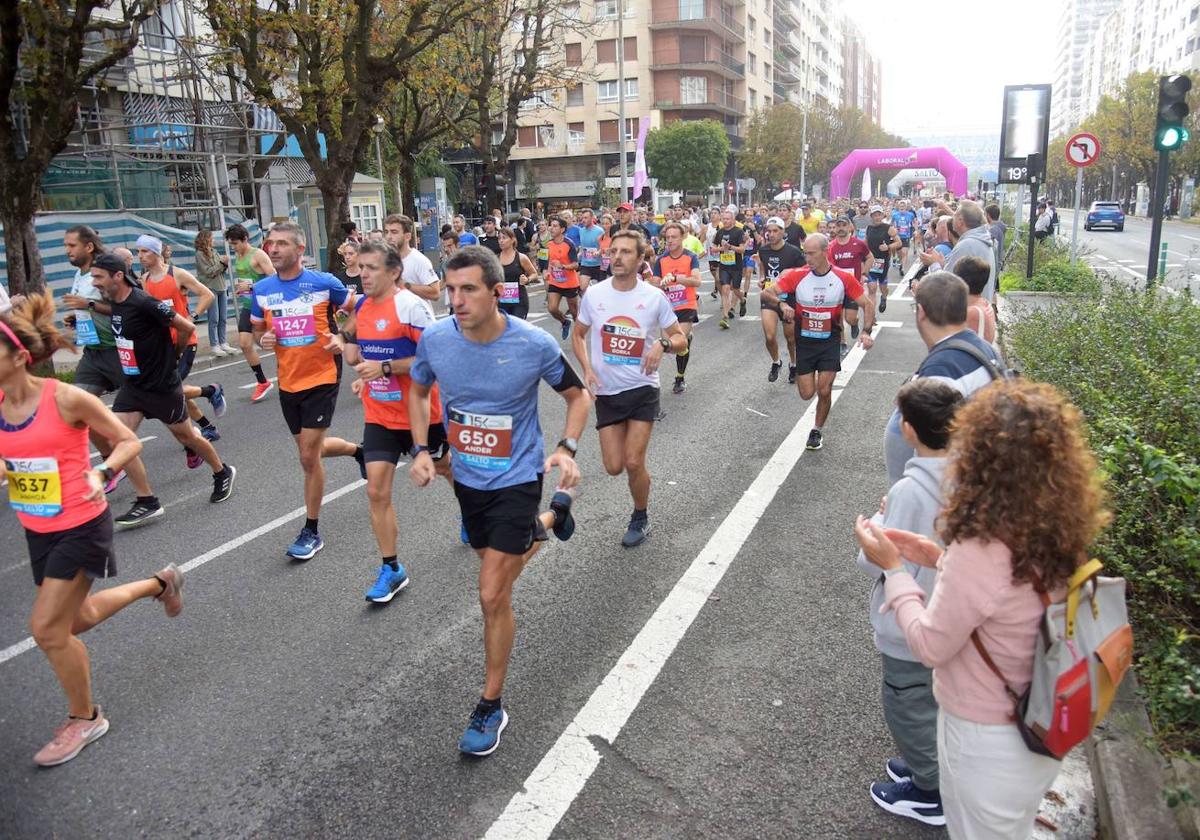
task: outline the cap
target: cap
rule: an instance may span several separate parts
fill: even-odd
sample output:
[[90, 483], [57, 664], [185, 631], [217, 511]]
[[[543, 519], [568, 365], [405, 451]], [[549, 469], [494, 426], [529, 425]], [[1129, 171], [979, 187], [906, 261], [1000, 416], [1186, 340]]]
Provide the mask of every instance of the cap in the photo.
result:
[[163, 247], [162, 241], [156, 237], [146, 234], [139, 236], [136, 242], [136, 248], [150, 251], [156, 254], [161, 255]]
[[845, 222], [852, 225], [854, 224], [854, 218], [850, 213], [845, 213], [836, 215], [833, 219], [834, 222]]
[[734, 204], [730, 204], [724, 209], [728, 212], [735, 214], [739, 213], [739, 208]]
[[634, 207], [633, 207], [632, 203], [627, 202], [618, 206], [617, 210], [622, 211], [633, 211]]
[[765, 225], [773, 225], [778, 227], [785, 230], [786, 226], [782, 218], [776, 216], [772, 216], [766, 220]]
[[883, 214], [883, 209], [880, 205], [876, 204], [871, 206], [869, 212], [871, 214], [878, 212]]

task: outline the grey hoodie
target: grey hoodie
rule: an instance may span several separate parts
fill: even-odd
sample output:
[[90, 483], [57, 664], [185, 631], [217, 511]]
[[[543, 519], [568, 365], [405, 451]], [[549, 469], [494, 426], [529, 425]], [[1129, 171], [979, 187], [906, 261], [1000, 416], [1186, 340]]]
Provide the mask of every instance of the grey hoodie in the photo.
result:
[[964, 256], [976, 256], [985, 259], [991, 267], [988, 283], [981, 295], [991, 303], [996, 291], [996, 252], [988, 226], [985, 225], [968, 230], [962, 235], [946, 260], [944, 269], [953, 273], [955, 263]]
[[[893, 485], [888, 493], [885, 513], [882, 517], [878, 514], [872, 519], [885, 527], [906, 530], [936, 539], [934, 524], [942, 505], [941, 484], [947, 458], [915, 456], [906, 463], [902, 478]], [[883, 576], [879, 568], [870, 562], [860, 550], [857, 560], [860, 567], [875, 580], [871, 594], [870, 619], [875, 632], [875, 645], [880, 652], [896, 659], [915, 662], [919, 659], [912, 654], [892, 612], [880, 613], [884, 598]], [[928, 596], [932, 593], [936, 579], [936, 569], [921, 567], [904, 560], [904, 565]]]

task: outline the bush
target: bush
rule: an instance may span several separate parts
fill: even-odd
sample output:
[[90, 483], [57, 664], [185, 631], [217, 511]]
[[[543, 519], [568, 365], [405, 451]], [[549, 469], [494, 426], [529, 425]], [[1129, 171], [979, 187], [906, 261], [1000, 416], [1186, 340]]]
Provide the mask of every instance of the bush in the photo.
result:
[[1012, 291], [1032, 291], [1053, 292], [1063, 294], [1095, 294], [1100, 290], [1100, 284], [1095, 272], [1085, 261], [1079, 259], [1073, 266], [1068, 260], [1057, 259], [1035, 266], [1034, 277], [1027, 279], [1024, 275], [1026, 269], [1023, 261], [1018, 268], [1011, 261], [1000, 279], [1000, 289], [1002, 293]]
[[[1106, 473], [1114, 519], [1094, 549], [1109, 571], [1127, 578], [1137, 669], [1159, 745], [1165, 752], [1200, 754], [1200, 542], [1200, 389], [1196, 386], [1200, 364], [1200, 308], [1188, 296], [1168, 296], [1120, 287], [1093, 298], [1075, 298], [1070, 306], [1030, 314], [1010, 326], [1007, 339], [1028, 377], [1054, 384], [1073, 400], [1087, 418], [1091, 442]], [[1069, 499], [1059, 515], [1070, 515]]]

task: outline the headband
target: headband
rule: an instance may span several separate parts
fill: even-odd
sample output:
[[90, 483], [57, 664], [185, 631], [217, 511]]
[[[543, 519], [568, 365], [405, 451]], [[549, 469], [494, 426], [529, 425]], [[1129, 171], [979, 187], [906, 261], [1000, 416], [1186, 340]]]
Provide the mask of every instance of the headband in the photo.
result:
[[23, 353], [27, 358], [29, 364], [33, 365], [33, 358], [30, 352], [7, 324], [2, 320], [0, 320], [0, 332], [3, 332], [15, 345], [19, 354]]

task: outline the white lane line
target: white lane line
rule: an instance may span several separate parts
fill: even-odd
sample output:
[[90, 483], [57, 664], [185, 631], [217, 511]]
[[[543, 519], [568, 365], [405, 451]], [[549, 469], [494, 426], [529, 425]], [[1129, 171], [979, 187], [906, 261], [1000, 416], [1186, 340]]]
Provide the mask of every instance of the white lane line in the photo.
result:
[[[244, 357], [240, 360], [195, 370], [195, 372], [208, 372], [227, 368], [244, 364], [249, 368], [249, 364]], [[260, 359], [275, 355], [273, 351], [260, 351]]]
[[747, 411], [757, 415], [764, 418], [769, 418], [770, 415], [767, 414], [752, 408], [748, 406], [743, 406]]
[[[815, 423], [816, 404], [814, 400], [747, 490], [577, 715], [524, 782], [524, 790], [516, 793], [485, 835], [486, 840], [533, 840], [550, 836], [602, 759], [588, 738], [596, 736], [612, 744], [723, 576], [805, 450], [808, 435]], [[835, 403], [867, 352], [857, 345], [847, 356], [831, 397]]]
[[[248, 384], [238, 386], [240, 390], [246, 390], [255, 388], [259, 384], [257, 381], [253, 381]], [[268, 381], [272, 383], [277, 383], [277, 377], [269, 377]]]
[[[184, 563], [180, 567], [183, 572], [189, 572], [242, 546], [290, 522], [306, 515], [306, 508], [302, 506], [219, 546]], [[27, 638], [0, 651], [0, 665], [37, 646], [32, 637]], [[324, 496], [321, 503], [326, 504], [365, 485], [366, 481], [359, 479]]]

